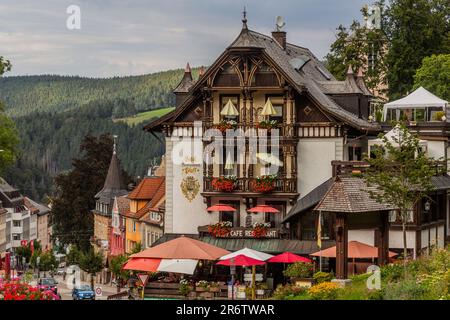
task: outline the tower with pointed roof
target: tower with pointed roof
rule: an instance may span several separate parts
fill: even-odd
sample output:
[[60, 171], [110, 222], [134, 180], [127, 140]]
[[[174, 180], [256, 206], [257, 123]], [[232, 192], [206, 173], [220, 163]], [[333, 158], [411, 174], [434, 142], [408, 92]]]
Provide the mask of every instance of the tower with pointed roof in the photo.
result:
[[113, 152], [103, 188], [95, 195], [96, 205], [95, 209], [93, 210], [94, 218], [94, 242], [99, 248], [106, 249], [108, 248], [108, 241], [111, 230], [111, 220], [114, 203], [116, 198], [128, 194], [123, 179], [122, 172], [119, 160], [117, 156], [116, 143], [114, 140]]

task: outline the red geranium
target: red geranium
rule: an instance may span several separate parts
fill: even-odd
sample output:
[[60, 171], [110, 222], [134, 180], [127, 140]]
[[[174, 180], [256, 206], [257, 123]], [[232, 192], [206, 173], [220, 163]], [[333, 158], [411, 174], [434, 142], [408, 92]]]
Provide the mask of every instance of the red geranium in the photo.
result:
[[42, 291], [36, 287], [31, 286], [25, 283], [22, 283], [18, 281], [9, 281], [3, 282], [3, 280], [0, 284], [0, 300], [59, 300], [59, 298], [52, 290]]
[[225, 192], [231, 192], [235, 189], [236, 183], [236, 177], [225, 177], [221, 176], [223, 177], [215, 178], [213, 179], [212, 184], [213, 188], [218, 191]]

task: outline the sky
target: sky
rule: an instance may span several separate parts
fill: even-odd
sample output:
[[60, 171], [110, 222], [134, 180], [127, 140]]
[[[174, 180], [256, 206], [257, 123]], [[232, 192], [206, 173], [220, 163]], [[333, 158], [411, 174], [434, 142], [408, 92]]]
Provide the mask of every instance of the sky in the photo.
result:
[[[238, 35], [242, 26], [242, 11], [246, 5], [249, 28], [268, 35], [274, 29], [276, 16], [283, 16], [286, 23], [284, 29], [287, 33], [288, 42], [307, 47], [321, 59], [326, 55], [335, 37], [335, 29], [340, 24], [349, 25], [353, 19], [362, 20], [360, 10], [363, 5], [370, 4], [370, 0], [279, 0], [275, 1], [253, 0], [183, 0], [0, 0], [0, 55], [12, 61], [13, 69], [7, 75], [27, 75], [44, 74], [77, 75], [91, 77], [108, 77], [144, 74], [185, 67], [187, 61], [193, 66], [210, 65]], [[66, 8], [74, 4], [80, 8], [80, 29], [67, 29], [67, 20], [76, 21]]]

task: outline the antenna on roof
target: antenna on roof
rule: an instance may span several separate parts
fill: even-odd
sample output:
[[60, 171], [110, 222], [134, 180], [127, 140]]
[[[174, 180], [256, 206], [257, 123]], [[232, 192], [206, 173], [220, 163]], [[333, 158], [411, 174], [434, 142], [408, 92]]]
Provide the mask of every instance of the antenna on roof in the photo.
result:
[[277, 16], [276, 19], [276, 29], [277, 31], [281, 31], [281, 29], [287, 24], [284, 21], [283, 17], [281, 16]]

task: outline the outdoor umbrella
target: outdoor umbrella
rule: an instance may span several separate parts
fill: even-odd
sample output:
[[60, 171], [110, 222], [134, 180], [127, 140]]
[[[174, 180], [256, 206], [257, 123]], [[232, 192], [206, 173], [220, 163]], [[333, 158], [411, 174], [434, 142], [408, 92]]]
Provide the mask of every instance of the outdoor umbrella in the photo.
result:
[[268, 99], [262, 110], [261, 115], [268, 116], [272, 115], [276, 115], [277, 113], [273, 106], [273, 105], [270, 99]]
[[216, 264], [218, 265], [229, 266], [240, 266], [247, 267], [251, 266], [252, 268], [252, 298], [254, 301], [255, 297], [255, 287], [256, 289], [255, 282], [256, 268], [254, 268], [258, 265], [262, 265], [266, 264], [264, 261], [257, 259], [252, 258], [242, 254], [240, 254], [231, 257], [225, 260], [220, 261]]
[[182, 259], [205, 260], [215, 260], [231, 252], [207, 243], [184, 236], [182, 236], [147, 249], [139, 253], [131, 255], [131, 258], [149, 258], [172, 259]]
[[237, 116], [239, 115], [239, 111], [236, 108], [230, 98], [227, 103], [220, 113], [221, 115], [226, 116]]
[[127, 270], [131, 270], [149, 272], [157, 272], [161, 261], [161, 259], [136, 258], [135, 258], [128, 260], [128, 261], [122, 268], [122, 269]]
[[272, 263], [288, 263], [303, 262], [310, 263], [313, 261], [309, 259], [289, 252], [285, 252], [281, 254], [280, 254], [269, 259], [267, 262]]
[[252, 208], [248, 210], [248, 212], [257, 213], [261, 213], [259, 212], [266, 213], [277, 213], [281, 212], [277, 209], [268, 205], [259, 205], [257, 206]]
[[237, 210], [231, 206], [224, 204], [218, 204], [207, 208], [207, 211], [210, 212], [214, 212], [218, 211], [223, 212], [234, 212]]
[[198, 262], [198, 260], [188, 259], [162, 259], [157, 270], [157, 271], [164, 272], [168, 272], [186, 274], [192, 275], [194, 272], [197, 266]]
[[[367, 244], [356, 241], [349, 241], [348, 244], [348, 258], [358, 259], [373, 258], [378, 258], [378, 248]], [[313, 256], [319, 256], [331, 258], [336, 258], [336, 246], [310, 254]], [[398, 255], [393, 252], [389, 252], [389, 258]]]
[[229, 266], [233, 265], [238, 266], [244, 266], [244, 267], [260, 265], [264, 265], [265, 263], [264, 261], [252, 258], [249, 257], [241, 254], [230, 258], [225, 260], [220, 261], [216, 264], [218, 265]]
[[233, 257], [240, 256], [238, 255], [242, 255], [258, 260], [265, 261], [273, 257], [273, 255], [247, 248], [242, 249], [232, 253], [230, 253], [219, 258], [219, 260], [227, 260]]

